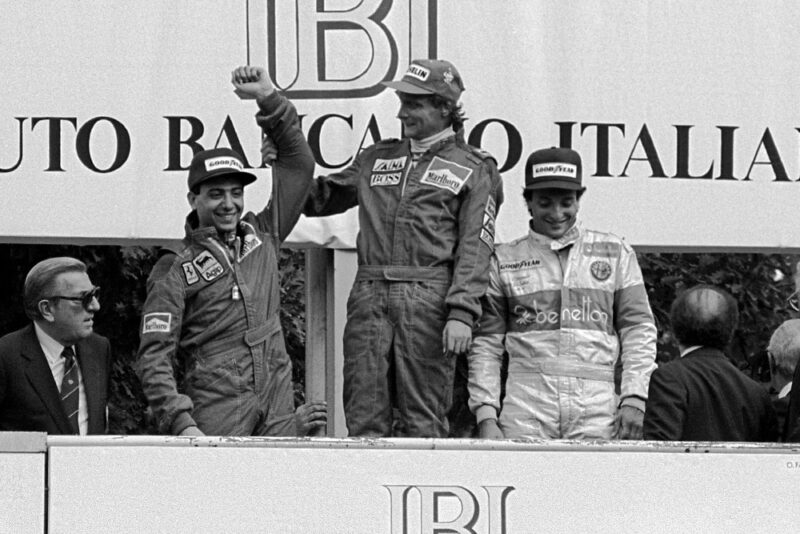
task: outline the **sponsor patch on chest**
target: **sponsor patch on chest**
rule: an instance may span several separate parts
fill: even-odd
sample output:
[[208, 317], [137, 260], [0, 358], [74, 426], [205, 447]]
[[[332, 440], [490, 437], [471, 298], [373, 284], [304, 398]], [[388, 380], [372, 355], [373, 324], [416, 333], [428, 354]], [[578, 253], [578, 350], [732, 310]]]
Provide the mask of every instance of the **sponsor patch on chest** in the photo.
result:
[[146, 314], [143, 319], [143, 325], [142, 334], [153, 333], [167, 333], [170, 331], [171, 321], [171, 313], [154, 312]]
[[263, 244], [258, 236], [254, 233], [247, 233], [243, 238], [241, 247], [240, 251], [239, 260], [243, 259], [243, 258]]
[[404, 169], [408, 157], [406, 156], [392, 159], [385, 159], [377, 158], [374, 162], [372, 172], [389, 172], [400, 171]]
[[370, 187], [396, 186], [400, 184], [402, 177], [403, 169], [405, 168], [408, 157], [404, 156], [399, 158], [387, 159], [383, 159], [379, 158], [374, 161], [370, 181]]
[[208, 251], [203, 251], [191, 261], [203, 279], [210, 282], [220, 276], [224, 272], [224, 268], [216, 258]]
[[187, 285], [192, 285], [199, 281], [199, 276], [192, 262], [186, 262], [181, 264], [185, 277]]
[[594, 262], [590, 266], [590, 271], [594, 278], [600, 281], [604, 281], [610, 277], [612, 270], [611, 266], [608, 262], [599, 260]]
[[613, 242], [594, 242], [592, 243], [584, 243], [583, 248], [583, 254], [586, 256], [611, 257], [616, 257], [620, 255], [621, 247], [619, 243]]
[[370, 180], [370, 187], [396, 186], [400, 183], [402, 176], [402, 172], [396, 172], [394, 173], [386, 173], [372, 174]]
[[525, 270], [540, 267], [541, 263], [540, 259], [523, 259], [514, 261], [501, 263], [499, 267], [500, 272], [505, 272]]
[[473, 171], [468, 168], [450, 161], [442, 159], [437, 156], [433, 158], [420, 181], [421, 184], [428, 185], [451, 191], [454, 194], [458, 194], [466, 183]]

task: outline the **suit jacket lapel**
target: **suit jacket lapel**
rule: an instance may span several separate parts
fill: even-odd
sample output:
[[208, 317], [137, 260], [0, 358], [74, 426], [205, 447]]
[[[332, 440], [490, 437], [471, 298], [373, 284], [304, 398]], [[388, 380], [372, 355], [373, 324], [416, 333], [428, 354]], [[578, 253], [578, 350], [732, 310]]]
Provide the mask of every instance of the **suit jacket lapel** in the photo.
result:
[[38, 394], [59, 430], [70, 435], [72, 431], [62, 405], [59, 392], [46, 358], [37, 339], [32, 323], [25, 332], [22, 340], [21, 355], [26, 364], [25, 373], [32, 387]]

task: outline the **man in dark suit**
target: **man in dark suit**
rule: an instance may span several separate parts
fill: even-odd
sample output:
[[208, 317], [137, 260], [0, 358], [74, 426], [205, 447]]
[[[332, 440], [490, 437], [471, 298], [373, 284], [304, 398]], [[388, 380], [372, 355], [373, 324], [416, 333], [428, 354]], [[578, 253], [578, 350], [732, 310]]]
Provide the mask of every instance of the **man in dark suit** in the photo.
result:
[[23, 300], [26, 313], [32, 320], [31, 324], [0, 339], [0, 431], [42, 431], [51, 434], [101, 434], [107, 431], [107, 404], [111, 355], [109, 340], [93, 333], [93, 316], [100, 308], [96, 287], [90, 281], [85, 264], [74, 258], [58, 257], [42, 261], [31, 269], [25, 280]]
[[800, 359], [800, 319], [790, 319], [783, 322], [772, 334], [767, 351], [771, 379], [770, 386], [771, 399], [777, 416], [782, 440], [786, 435], [786, 427], [790, 396], [792, 390], [793, 378], [797, 364]]
[[[787, 442], [800, 442], [800, 386], [793, 388], [789, 395], [789, 402], [784, 429], [784, 440]], [[795, 290], [787, 299], [787, 303], [790, 309], [796, 314], [800, 311], [800, 261], [795, 264], [793, 277]], [[793, 377], [793, 382], [797, 380], [800, 385], [800, 365], [796, 365]]]
[[730, 294], [714, 286], [700, 285], [687, 290], [673, 302], [670, 313], [673, 333], [679, 344], [681, 357], [658, 368], [651, 377], [644, 421], [644, 438], [648, 440], [720, 441], [776, 441], [778, 437], [777, 419], [766, 388], [745, 375], [729, 361], [724, 352], [731, 340], [738, 323], [737, 304]]

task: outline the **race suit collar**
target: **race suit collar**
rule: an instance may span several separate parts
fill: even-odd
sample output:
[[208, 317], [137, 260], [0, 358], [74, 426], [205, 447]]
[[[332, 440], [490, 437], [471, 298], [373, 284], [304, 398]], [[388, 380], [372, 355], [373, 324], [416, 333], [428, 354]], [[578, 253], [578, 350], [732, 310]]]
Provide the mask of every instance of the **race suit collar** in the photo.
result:
[[564, 235], [558, 239], [553, 239], [543, 234], [541, 234], [533, 230], [533, 228], [529, 226], [529, 234], [532, 240], [538, 244], [549, 248], [555, 251], [563, 249], [570, 246], [575, 243], [580, 236], [582, 229], [581, 221], [576, 221], [572, 227], [566, 231]]
[[[214, 238], [222, 244], [226, 246], [230, 246], [222, 238], [214, 227], [199, 227], [199, 219], [196, 210], [192, 210], [186, 217], [185, 228], [185, 234], [187, 239], [195, 240], [199, 240], [207, 238]], [[242, 221], [238, 222], [236, 233], [237, 236], [242, 233]]]
[[241, 260], [251, 252], [262, 245], [262, 241], [259, 237], [256, 228], [249, 222], [242, 220], [238, 222], [234, 237], [230, 243], [225, 243], [214, 227], [198, 227], [199, 223], [197, 216], [196, 211], [192, 211], [186, 218], [185, 227], [185, 242], [199, 243], [205, 240], [211, 240], [218, 244], [231, 259]]
[[449, 125], [448, 127], [437, 133], [422, 140], [410, 139], [410, 148], [413, 153], [423, 153], [431, 149], [435, 145], [450, 138], [455, 136], [455, 133]]

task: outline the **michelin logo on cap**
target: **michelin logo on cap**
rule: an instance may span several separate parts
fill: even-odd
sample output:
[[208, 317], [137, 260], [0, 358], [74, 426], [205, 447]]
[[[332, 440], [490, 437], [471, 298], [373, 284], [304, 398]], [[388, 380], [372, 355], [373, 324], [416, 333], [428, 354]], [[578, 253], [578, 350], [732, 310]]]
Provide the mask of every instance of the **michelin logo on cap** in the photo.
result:
[[536, 178], [542, 176], [558, 176], [576, 179], [577, 177], [577, 168], [575, 165], [563, 163], [543, 163], [534, 166], [532, 170], [533, 178]]
[[410, 64], [408, 70], [406, 73], [407, 76], [410, 76], [420, 80], [421, 81], [426, 81], [430, 75], [430, 70], [426, 68], [416, 64]]
[[223, 168], [239, 171], [243, 171], [244, 168], [241, 162], [234, 158], [228, 157], [217, 157], [215, 158], [211, 158], [205, 161], [205, 167], [207, 172], [209, 172]]

